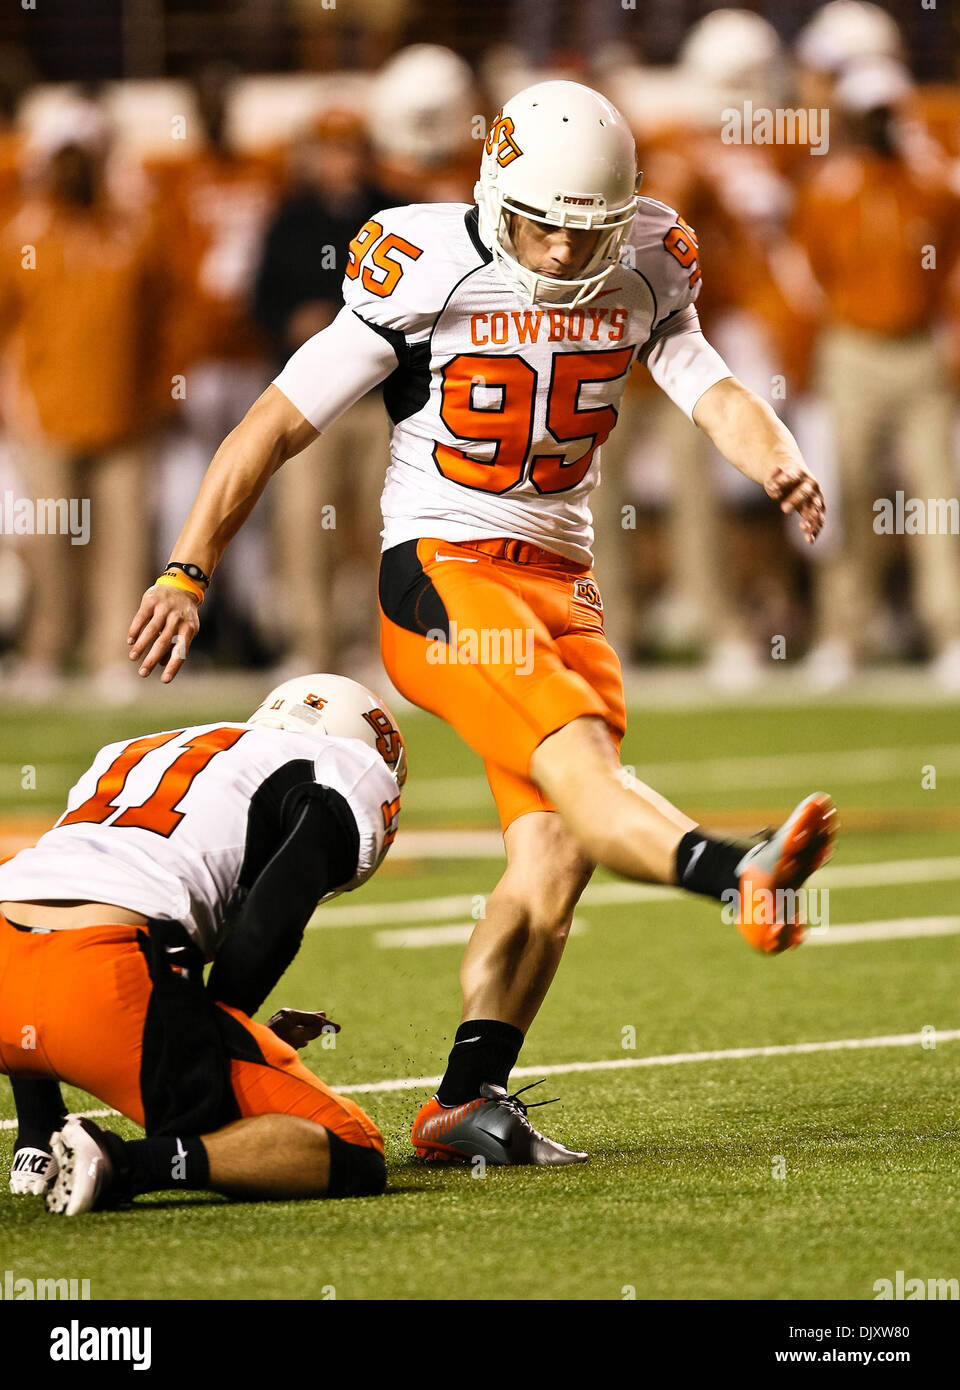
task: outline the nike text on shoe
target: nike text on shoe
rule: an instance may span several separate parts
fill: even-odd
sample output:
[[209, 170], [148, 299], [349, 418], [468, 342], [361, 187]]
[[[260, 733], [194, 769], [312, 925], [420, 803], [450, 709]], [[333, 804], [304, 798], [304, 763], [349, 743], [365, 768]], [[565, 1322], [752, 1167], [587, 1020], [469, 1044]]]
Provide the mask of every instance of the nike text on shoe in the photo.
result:
[[43, 1196], [58, 1173], [58, 1163], [52, 1153], [40, 1148], [29, 1146], [23, 1146], [15, 1151], [10, 1171], [9, 1180], [10, 1192], [16, 1196]]
[[800, 945], [805, 938], [801, 900], [791, 895], [832, 855], [837, 823], [836, 807], [829, 795], [819, 793], [806, 797], [772, 836], [747, 852], [737, 867], [739, 878], [739, 901], [736, 925], [747, 941], [761, 952], [775, 954]]
[[527, 1118], [528, 1106], [518, 1099], [520, 1093], [510, 1096], [502, 1086], [484, 1083], [477, 1098], [461, 1105], [445, 1108], [434, 1097], [421, 1108], [413, 1127], [411, 1138], [418, 1157], [430, 1160], [466, 1162], [478, 1157], [495, 1166], [518, 1165], [551, 1166], [585, 1162], [589, 1156], [584, 1152], [573, 1151], [537, 1132]]
[[72, 1216], [87, 1212], [95, 1208], [109, 1189], [113, 1175], [113, 1168], [100, 1128], [90, 1120], [70, 1114], [59, 1133], [52, 1137], [53, 1152], [58, 1164], [58, 1172], [46, 1194], [46, 1208], [53, 1214]]

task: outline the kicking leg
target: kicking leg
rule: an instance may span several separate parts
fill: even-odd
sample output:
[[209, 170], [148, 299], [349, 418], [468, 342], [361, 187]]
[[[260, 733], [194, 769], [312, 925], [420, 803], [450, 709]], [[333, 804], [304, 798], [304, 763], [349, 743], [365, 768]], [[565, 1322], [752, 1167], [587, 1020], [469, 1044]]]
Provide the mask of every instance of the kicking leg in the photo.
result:
[[822, 793], [806, 798], [768, 841], [751, 849], [711, 837], [652, 788], [623, 773], [602, 720], [583, 715], [546, 738], [534, 752], [530, 766], [531, 779], [556, 806], [579, 846], [597, 862], [629, 878], [677, 885], [736, 905], [738, 928], [760, 950], [773, 954], [803, 941], [802, 926], [789, 898], [785, 914], [775, 894], [794, 894], [804, 880], [830, 856], [837, 818], [831, 799]]

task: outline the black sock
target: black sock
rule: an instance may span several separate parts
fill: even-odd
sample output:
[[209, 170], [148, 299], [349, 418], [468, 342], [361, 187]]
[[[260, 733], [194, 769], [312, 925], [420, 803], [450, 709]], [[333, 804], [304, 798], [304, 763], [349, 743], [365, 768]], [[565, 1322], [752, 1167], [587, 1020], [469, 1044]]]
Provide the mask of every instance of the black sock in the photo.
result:
[[449, 1057], [446, 1071], [437, 1093], [440, 1104], [452, 1107], [478, 1097], [481, 1083], [497, 1084], [506, 1088], [510, 1072], [516, 1063], [524, 1038], [522, 1031], [512, 1025], [496, 1020], [472, 1020], [459, 1026]]
[[678, 845], [676, 853], [676, 884], [686, 890], [720, 899], [731, 890], [739, 890], [739, 878], [737, 867], [747, 852], [744, 846], [716, 839], [697, 828], [685, 834]]
[[10, 1080], [17, 1112], [18, 1130], [15, 1148], [33, 1147], [50, 1151], [50, 1136], [61, 1127], [67, 1111], [58, 1082], [54, 1079], [10, 1076]]
[[[156, 1137], [123, 1142], [122, 1164], [124, 1171], [118, 1175], [121, 1187], [127, 1187], [131, 1194], [180, 1189], [203, 1189], [209, 1186], [209, 1163], [205, 1146], [200, 1138]], [[115, 1153], [111, 1145], [110, 1156], [115, 1160]]]

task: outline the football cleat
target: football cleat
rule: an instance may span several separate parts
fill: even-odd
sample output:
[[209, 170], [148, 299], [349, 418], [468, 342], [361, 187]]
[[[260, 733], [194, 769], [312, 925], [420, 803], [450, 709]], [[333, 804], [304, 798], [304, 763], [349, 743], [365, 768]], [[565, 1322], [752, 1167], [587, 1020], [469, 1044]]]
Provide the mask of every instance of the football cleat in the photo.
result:
[[530, 1086], [511, 1096], [499, 1085], [483, 1083], [478, 1098], [454, 1107], [443, 1107], [434, 1096], [422, 1106], [414, 1123], [411, 1138], [418, 1157], [431, 1161], [466, 1162], [478, 1157], [493, 1165], [555, 1166], [588, 1161], [588, 1153], [571, 1150], [538, 1132], [527, 1118], [528, 1105], [518, 1099]]
[[84, 1213], [96, 1208], [109, 1190], [113, 1179], [114, 1167], [109, 1155], [103, 1131], [89, 1119], [75, 1115], [69, 1115], [59, 1133], [52, 1136], [53, 1155], [58, 1165], [58, 1171], [46, 1193], [46, 1208], [53, 1214], [71, 1216]]
[[25, 1145], [16, 1149], [10, 1169], [9, 1182], [10, 1191], [15, 1196], [43, 1196], [58, 1173], [58, 1162], [52, 1153], [42, 1148]]
[[806, 879], [831, 857], [835, 837], [837, 818], [835, 805], [829, 795], [818, 793], [805, 798], [770, 837], [748, 851], [738, 865], [739, 897], [736, 925], [747, 941], [759, 951], [774, 954], [799, 946], [805, 938], [802, 898], [796, 893]]

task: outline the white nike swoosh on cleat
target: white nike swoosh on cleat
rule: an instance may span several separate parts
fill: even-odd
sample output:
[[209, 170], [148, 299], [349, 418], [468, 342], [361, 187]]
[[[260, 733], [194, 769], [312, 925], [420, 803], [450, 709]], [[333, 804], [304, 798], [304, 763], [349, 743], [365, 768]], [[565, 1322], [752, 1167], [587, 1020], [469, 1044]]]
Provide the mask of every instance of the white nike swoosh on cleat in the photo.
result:
[[435, 559], [437, 562], [450, 560], [455, 561], [459, 561], [465, 563], [478, 563], [480, 559], [457, 556], [442, 555], [435, 551]]
[[465, 1043], [470, 1043], [481, 1040], [481, 1035], [477, 1035], [477, 1036], [465, 1039], [461, 1039], [457, 1041], [454, 1045], [461, 1045]]

